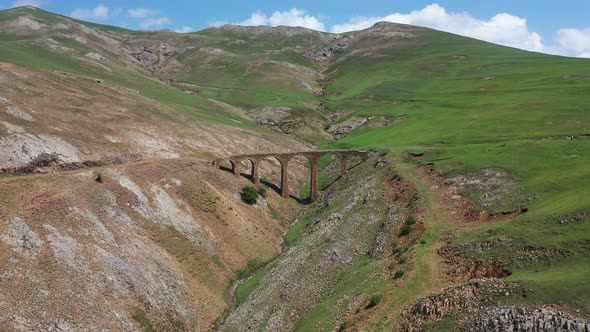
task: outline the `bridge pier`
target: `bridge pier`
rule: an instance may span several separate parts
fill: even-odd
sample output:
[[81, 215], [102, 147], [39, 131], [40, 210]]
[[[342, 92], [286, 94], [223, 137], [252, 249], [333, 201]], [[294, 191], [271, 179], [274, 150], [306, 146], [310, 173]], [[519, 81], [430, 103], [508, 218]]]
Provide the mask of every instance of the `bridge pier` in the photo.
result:
[[281, 164], [281, 196], [284, 198], [288, 198], [290, 197], [289, 193], [288, 176], [288, 164], [291, 158], [283, 158], [279, 159], [279, 160]]
[[311, 201], [315, 201], [319, 196], [318, 181], [317, 170], [318, 172], [318, 166], [317, 166], [319, 158], [315, 157], [308, 157], [310, 161], [311, 165], [311, 169], [310, 190], [310, 199]]
[[260, 179], [258, 171], [258, 163], [259, 161], [254, 159], [250, 159], [250, 160], [252, 164], [251, 171], [252, 181], [257, 187], [260, 183]]
[[347, 174], [347, 162], [348, 156], [344, 155], [343, 154], [340, 158], [341, 162], [341, 176], [343, 176]]
[[311, 151], [288, 153], [248, 154], [238, 155], [217, 159], [213, 161], [213, 165], [223, 168], [222, 161], [229, 161], [231, 165], [231, 172], [236, 176], [240, 176], [238, 165], [241, 161], [246, 159], [251, 161], [251, 181], [256, 185], [260, 185], [259, 166], [260, 162], [266, 158], [270, 157], [275, 158], [281, 163], [281, 179], [280, 190], [282, 198], [289, 198], [289, 185], [288, 181], [289, 175], [289, 163], [292, 158], [298, 155], [302, 155], [308, 158], [311, 164], [310, 195], [310, 200], [314, 201], [319, 197], [318, 178], [318, 163], [320, 158], [327, 154], [331, 154], [340, 159], [341, 165], [341, 176], [347, 175], [347, 169], [348, 159], [355, 156], [359, 156], [363, 162], [367, 160], [369, 156], [368, 151], [356, 150], [327, 150], [323, 151]]
[[230, 162], [232, 166], [232, 172], [234, 175], [239, 177], [240, 173], [238, 167], [239, 160], [230, 160]]

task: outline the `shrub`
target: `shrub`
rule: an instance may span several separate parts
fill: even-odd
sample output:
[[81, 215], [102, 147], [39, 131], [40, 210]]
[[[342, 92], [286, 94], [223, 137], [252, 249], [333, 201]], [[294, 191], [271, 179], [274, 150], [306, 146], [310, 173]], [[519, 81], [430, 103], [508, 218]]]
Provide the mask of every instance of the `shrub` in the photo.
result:
[[400, 236], [404, 236], [410, 234], [412, 225], [407, 223], [403, 225], [402, 229], [401, 229], [399, 234]]
[[380, 294], [376, 294], [370, 297], [369, 303], [366, 308], [368, 309], [369, 308], [375, 307], [382, 299], [382, 295]]
[[251, 205], [256, 203], [256, 202], [259, 197], [259, 196], [258, 192], [256, 188], [251, 186], [247, 186], [242, 188], [241, 195], [242, 200], [246, 203]]
[[403, 277], [404, 273], [404, 271], [402, 270], [398, 270], [394, 275], [393, 279], [395, 280], [400, 278]]
[[400, 231], [400, 236], [404, 236], [410, 234], [412, 226], [412, 225], [416, 223], [416, 219], [412, 216], [409, 216], [406, 220], [401, 230]]
[[397, 246], [395, 246], [392, 250], [392, 254], [394, 255], [398, 254], [401, 250], [401, 248]]
[[347, 326], [348, 328], [348, 322], [345, 321], [341, 323], [339, 327], [339, 331], [343, 331], [346, 330]]
[[102, 183], [103, 181], [102, 175], [101, 173], [97, 173], [96, 176], [95, 181], [99, 183]]

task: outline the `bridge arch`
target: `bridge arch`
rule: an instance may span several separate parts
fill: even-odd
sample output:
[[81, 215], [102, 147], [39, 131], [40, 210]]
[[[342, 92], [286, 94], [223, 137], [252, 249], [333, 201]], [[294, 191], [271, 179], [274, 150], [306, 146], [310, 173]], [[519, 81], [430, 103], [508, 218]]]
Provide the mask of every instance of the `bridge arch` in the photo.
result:
[[213, 161], [213, 164], [221, 167], [221, 162], [228, 159], [232, 165], [232, 170], [235, 175], [239, 175], [237, 164], [244, 160], [249, 160], [251, 163], [251, 170], [250, 174], [252, 182], [257, 186], [260, 182], [260, 178], [258, 170], [259, 163], [264, 159], [271, 158], [278, 160], [281, 166], [281, 181], [280, 190], [282, 197], [289, 198], [289, 184], [288, 180], [289, 170], [289, 163], [295, 156], [302, 156], [308, 159], [311, 165], [310, 184], [310, 201], [316, 200], [319, 195], [318, 182], [318, 162], [321, 157], [328, 154], [333, 155], [340, 159], [341, 163], [341, 176], [345, 175], [347, 171], [347, 163], [350, 158], [356, 156], [360, 156], [363, 163], [368, 157], [368, 152], [357, 150], [320, 150], [318, 151], [308, 151], [289, 153], [278, 153], [258, 154], [240, 155], [217, 159]]

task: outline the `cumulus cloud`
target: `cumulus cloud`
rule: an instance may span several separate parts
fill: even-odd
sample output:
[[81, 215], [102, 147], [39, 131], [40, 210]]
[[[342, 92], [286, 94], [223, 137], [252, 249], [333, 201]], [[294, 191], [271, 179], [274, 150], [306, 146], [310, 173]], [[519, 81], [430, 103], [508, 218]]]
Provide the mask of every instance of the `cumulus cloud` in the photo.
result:
[[37, 7], [39, 8], [43, 5], [44, 1], [42, 0], [17, 0], [12, 3], [11, 7], [31, 6]]
[[146, 8], [134, 8], [132, 9], [128, 9], [127, 12], [130, 17], [135, 18], [142, 18], [146, 17], [153, 16], [159, 13], [159, 11], [154, 9]]
[[567, 28], [565, 29], [561, 29], [557, 32], [556, 45], [550, 48], [550, 52], [553, 51], [557, 54], [563, 54], [576, 56], [590, 58], [590, 28], [580, 29]]
[[495, 43], [535, 51], [544, 51], [544, 46], [539, 33], [528, 31], [526, 19], [506, 13], [500, 13], [487, 20], [480, 20], [466, 13], [459, 13], [447, 12], [446, 9], [435, 3], [418, 10], [413, 11], [407, 14], [397, 13], [376, 17], [356, 17], [343, 24], [334, 25], [331, 30], [337, 33], [367, 28], [380, 21], [384, 21], [428, 27]]
[[306, 12], [293, 7], [292, 9], [285, 11], [276, 11], [270, 16], [266, 16], [266, 14], [259, 12], [252, 13], [250, 17], [244, 21], [236, 24], [248, 26], [257, 26], [261, 25], [278, 26], [282, 25], [289, 26], [298, 26], [320, 31], [325, 31], [325, 26], [318, 17], [306, 14]]
[[74, 18], [81, 19], [107, 20], [121, 13], [121, 9], [111, 9], [108, 7], [101, 4], [94, 8], [90, 9], [80, 8], [73, 10], [70, 16]]
[[194, 28], [193, 28], [189, 26], [184, 26], [178, 29], [174, 29], [174, 32], [181, 33], [186, 33], [194, 31]]
[[171, 23], [170, 19], [167, 17], [158, 17], [154, 18], [150, 18], [140, 23], [139, 26], [142, 29], [147, 30], [155, 28], [159, 28], [163, 26]]

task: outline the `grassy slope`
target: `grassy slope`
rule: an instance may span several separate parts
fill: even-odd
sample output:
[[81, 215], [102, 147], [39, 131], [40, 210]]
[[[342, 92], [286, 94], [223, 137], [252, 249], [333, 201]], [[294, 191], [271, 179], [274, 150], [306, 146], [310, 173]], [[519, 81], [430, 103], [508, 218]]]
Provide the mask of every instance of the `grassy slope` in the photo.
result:
[[[469, 172], [491, 167], [505, 169], [519, 181], [515, 188], [520, 190], [523, 199], [513, 204], [528, 206], [529, 213], [509, 221], [493, 224], [457, 239], [454, 244], [491, 239], [499, 236], [524, 238], [527, 245], [545, 248], [561, 248], [572, 252], [568, 258], [522, 265], [509, 262], [513, 275], [508, 279], [522, 282], [535, 290], [530, 301], [568, 304], [589, 312], [590, 308], [584, 299], [590, 292], [590, 284], [586, 281], [584, 268], [590, 261], [590, 221], [587, 215], [580, 220], [561, 225], [558, 218], [590, 210], [590, 156], [590, 138], [582, 138], [571, 141], [565, 137], [590, 134], [590, 60], [558, 57], [525, 52], [426, 29], [421, 37], [422, 46], [412, 46], [391, 53], [385, 58], [371, 59], [354, 56], [345, 61], [331, 78], [330, 92], [342, 92], [341, 96], [328, 98], [327, 104], [332, 108], [348, 107], [363, 115], [407, 115], [407, 119], [390, 127], [357, 131], [333, 145], [340, 147], [366, 148], [371, 147], [388, 149], [401, 156], [408, 152], [425, 152], [424, 162], [434, 162], [437, 167], [448, 173]], [[511, 248], [494, 254], [503, 257], [512, 255]]]
[[[240, 117], [233, 113], [220, 109], [217, 105], [203, 97], [189, 94], [183, 92], [165, 85], [133, 69], [111, 62], [104, 64], [113, 71], [107, 72], [102, 68], [85, 61], [80, 60], [86, 53], [94, 51], [74, 40], [55, 37], [54, 39], [63, 45], [72, 49], [73, 53], [66, 54], [54, 51], [40, 43], [47, 37], [42, 35], [17, 36], [13, 34], [0, 33], [0, 62], [7, 62], [28, 68], [42, 71], [55, 70], [63, 71], [100, 79], [113, 84], [139, 91], [143, 95], [160, 102], [173, 104], [179, 112], [194, 117], [196, 120], [249, 128], [257, 126], [250, 121]], [[17, 10], [0, 11], [0, 22], [6, 20], [14, 18], [13, 12], [20, 13], [29, 13], [40, 22], [48, 24], [56, 24], [62, 21], [64, 17], [40, 10], [17, 9]], [[150, 38], [151, 33], [142, 33], [84, 22], [75, 21], [90, 27], [122, 33], [137, 35], [142, 38]]]
[[[590, 61], [530, 53], [425, 29], [420, 37], [421, 46], [409, 41], [405, 47], [382, 51], [388, 57], [351, 57], [333, 67], [325, 103], [332, 110], [345, 108], [355, 111], [347, 117], [379, 115], [395, 117], [406, 115], [406, 120], [388, 127], [357, 130], [343, 140], [325, 145], [326, 148], [385, 148], [401, 160], [409, 152], [426, 152], [422, 162], [432, 162], [447, 174], [475, 172], [489, 167], [506, 169], [518, 182], [513, 188], [522, 198], [508, 203], [504, 208], [527, 206], [530, 212], [511, 220], [487, 225], [479, 229], [447, 220], [444, 207], [428, 192], [429, 186], [416, 176], [414, 166], [409, 164], [396, 166], [403, 176], [418, 184], [423, 194], [423, 203], [430, 207], [423, 220], [427, 229], [422, 236], [424, 243], [415, 246], [414, 268], [398, 283], [377, 278], [379, 262], [371, 260], [358, 261], [338, 277], [337, 289], [301, 321], [299, 330], [332, 328], [338, 312], [337, 300], [343, 296], [384, 294], [384, 303], [368, 311], [365, 330], [391, 330], [399, 318], [399, 312], [410, 302], [448, 284], [437, 277], [436, 249], [440, 247], [440, 236], [447, 231], [460, 235], [452, 245], [504, 237], [524, 239], [524, 245], [549, 249], [558, 248], [568, 250], [568, 256], [523, 263], [513, 258], [523, 246], [494, 249], [485, 255], [465, 252], [477, 259], [494, 256], [504, 260], [513, 274], [508, 280], [520, 282], [529, 291], [526, 298], [507, 298], [507, 302], [517, 304], [535, 304], [557, 303], [590, 313], [586, 299], [590, 291], [586, 268], [590, 260], [590, 228], [588, 215], [574, 222], [559, 224], [558, 219], [590, 210], [590, 171], [589, 164], [590, 139], [581, 137], [572, 141], [565, 137], [590, 134], [590, 95], [584, 92], [590, 88]], [[288, 243], [302, 233], [304, 222], [287, 234]], [[450, 320], [432, 327], [444, 330]]]

